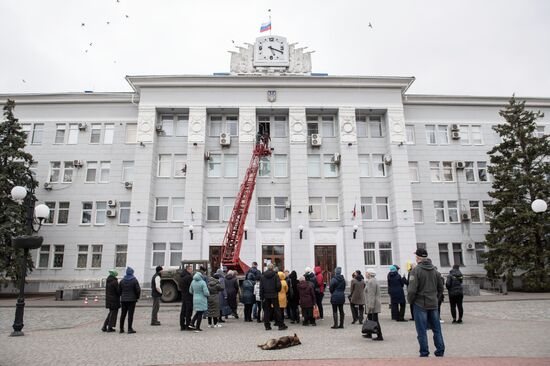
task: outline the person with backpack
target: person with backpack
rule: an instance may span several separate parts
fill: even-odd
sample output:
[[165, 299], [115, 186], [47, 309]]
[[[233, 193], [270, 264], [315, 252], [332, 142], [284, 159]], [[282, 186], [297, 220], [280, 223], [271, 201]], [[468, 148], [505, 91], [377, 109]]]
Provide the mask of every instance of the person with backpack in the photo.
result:
[[391, 310], [391, 319], [401, 322], [405, 322], [404, 316], [405, 314], [406, 302], [403, 288], [405, 282], [401, 276], [398, 272], [398, 266], [392, 264], [389, 268], [390, 271], [387, 276], [387, 280], [388, 292], [390, 296]]
[[[446, 287], [448, 291], [449, 296], [450, 308], [453, 320], [452, 323], [455, 324], [461, 324], [463, 315], [463, 295], [464, 297], [463, 288], [463, 276], [459, 268], [459, 265], [455, 264], [449, 274], [446, 281]], [[458, 307], [458, 319], [457, 321], [456, 312]]]

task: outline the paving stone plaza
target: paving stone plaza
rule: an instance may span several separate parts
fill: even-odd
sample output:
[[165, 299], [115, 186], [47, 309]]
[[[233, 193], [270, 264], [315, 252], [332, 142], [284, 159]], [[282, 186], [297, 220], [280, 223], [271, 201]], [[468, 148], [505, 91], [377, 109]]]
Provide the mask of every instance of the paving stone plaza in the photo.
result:
[[[172, 305], [162, 305], [159, 317], [162, 327], [150, 327], [150, 308], [144, 300], [137, 309], [134, 324], [137, 334], [101, 333], [100, 328], [107, 311], [99, 305], [87, 307], [27, 307], [25, 313], [25, 337], [8, 338], [14, 318], [14, 307], [0, 307], [0, 366], [19, 365], [155, 365], [272, 360], [382, 359], [388, 358], [416, 359], [418, 352], [414, 322], [399, 323], [389, 320], [389, 310], [384, 305], [381, 319], [385, 342], [374, 342], [361, 338], [360, 325], [352, 325], [348, 306], [345, 329], [331, 330], [328, 318], [319, 322], [317, 328], [290, 324], [287, 331], [265, 331], [262, 324], [230, 319], [220, 328], [203, 327], [204, 331], [200, 334], [179, 331], [179, 307]], [[471, 357], [489, 365], [492, 357], [529, 357], [537, 365], [550, 364], [550, 300], [525, 300], [521, 301], [495, 301], [465, 302], [464, 325], [452, 325], [447, 302], [442, 305], [442, 318], [446, 321], [442, 326], [446, 348], [447, 363], [452, 358]], [[263, 351], [256, 346], [270, 339], [295, 333], [300, 337], [303, 345], [276, 351]], [[433, 351], [433, 344], [430, 338], [430, 351]]]

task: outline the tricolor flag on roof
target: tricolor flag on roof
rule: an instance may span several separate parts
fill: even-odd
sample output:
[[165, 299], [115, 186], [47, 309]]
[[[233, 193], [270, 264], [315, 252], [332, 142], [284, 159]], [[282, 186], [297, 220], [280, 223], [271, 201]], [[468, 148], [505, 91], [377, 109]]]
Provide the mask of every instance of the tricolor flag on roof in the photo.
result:
[[271, 21], [270, 21], [266, 23], [261, 24], [260, 32], [264, 32], [270, 30], [271, 30]]

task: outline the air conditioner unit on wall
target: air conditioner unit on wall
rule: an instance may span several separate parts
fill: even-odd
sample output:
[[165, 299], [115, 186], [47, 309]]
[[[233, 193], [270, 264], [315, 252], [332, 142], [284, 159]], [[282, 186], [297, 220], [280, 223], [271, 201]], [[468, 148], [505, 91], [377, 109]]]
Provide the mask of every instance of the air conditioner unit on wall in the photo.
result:
[[81, 160], [74, 160], [73, 163], [74, 167], [79, 168], [81, 168], [83, 165], [83, 161]]
[[456, 161], [455, 164], [455, 168], [458, 169], [464, 169], [465, 167], [465, 162], [463, 161]]
[[107, 203], [109, 207], [116, 207], [117, 203], [117, 201], [115, 200], [108, 200], [108, 202]]
[[459, 131], [459, 125], [457, 124], [451, 124], [451, 130], [454, 131]]
[[470, 218], [468, 213], [462, 213], [461, 217], [462, 221], [470, 221]]
[[229, 146], [230, 144], [230, 135], [226, 133], [222, 133], [221, 132], [219, 141], [221, 146]]
[[311, 146], [317, 147], [321, 146], [322, 142], [322, 138], [320, 134], [311, 134]]
[[133, 185], [133, 183], [131, 182], [125, 182], [124, 185], [126, 189], [132, 189]]
[[164, 132], [163, 129], [163, 125], [162, 121], [160, 121], [155, 124], [155, 128], [156, 132], [160, 133]]
[[106, 216], [109, 217], [116, 217], [116, 210], [112, 209], [110, 209], [106, 211]]
[[385, 164], [387, 165], [391, 165], [392, 161], [392, 159], [391, 155], [387, 154], [385, 154], [383, 158]]
[[451, 138], [454, 140], [459, 140], [460, 138], [460, 132], [458, 131], [452, 131], [451, 134]]
[[78, 125], [78, 129], [82, 131], [85, 131], [87, 128], [87, 124], [85, 123], [79, 123]]
[[475, 248], [475, 247], [474, 243], [467, 243], [466, 245], [466, 249], [469, 250], [474, 250]]
[[44, 189], [48, 190], [52, 190], [53, 186], [53, 184], [49, 182], [45, 182], [43, 186], [44, 188]]
[[331, 159], [331, 162], [337, 165], [339, 165], [341, 161], [341, 157], [340, 153], [334, 153]]

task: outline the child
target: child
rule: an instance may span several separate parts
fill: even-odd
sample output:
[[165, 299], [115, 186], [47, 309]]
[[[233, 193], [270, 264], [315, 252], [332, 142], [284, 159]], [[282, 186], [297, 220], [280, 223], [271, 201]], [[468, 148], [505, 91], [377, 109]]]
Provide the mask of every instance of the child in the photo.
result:
[[311, 282], [307, 281], [303, 275], [299, 279], [298, 289], [299, 295], [299, 303], [301, 307], [304, 320], [303, 321], [302, 325], [306, 326], [310, 324], [313, 326], [316, 326], [315, 319], [313, 315], [313, 308], [315, 304], [316, 299], [314, 290]]

